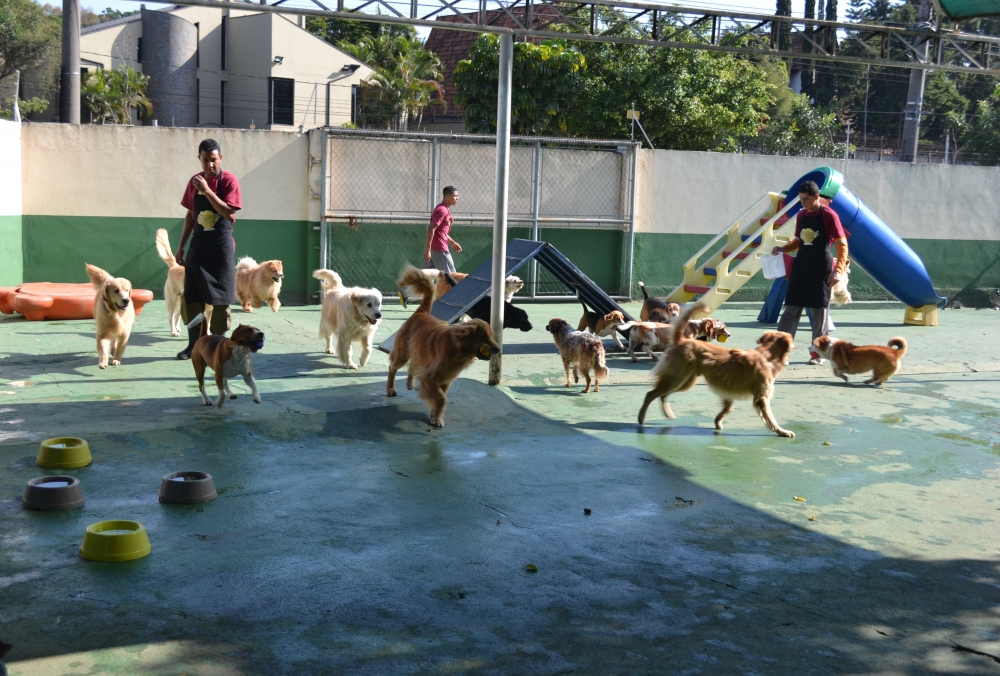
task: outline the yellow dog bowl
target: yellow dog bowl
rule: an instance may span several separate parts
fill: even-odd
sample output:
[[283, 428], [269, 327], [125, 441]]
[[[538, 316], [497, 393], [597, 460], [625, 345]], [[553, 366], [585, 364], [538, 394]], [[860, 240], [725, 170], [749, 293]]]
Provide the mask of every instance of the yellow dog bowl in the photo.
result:
[[87, 442], [82, 439], [69, 437], [50, 438], [42, 442], [36, 460], [36, 464], [41, 467], [57, 469], [72, 469], [82, 467], [92, 463], [92, 456]]
[[82, 557], [90, 560], [110, 562], [137, 559], [148, 555], [152, 550], [145, 527], [139, 522], [124, 520], [113, 520], [94, 523], [87, 528], [80, 551]]

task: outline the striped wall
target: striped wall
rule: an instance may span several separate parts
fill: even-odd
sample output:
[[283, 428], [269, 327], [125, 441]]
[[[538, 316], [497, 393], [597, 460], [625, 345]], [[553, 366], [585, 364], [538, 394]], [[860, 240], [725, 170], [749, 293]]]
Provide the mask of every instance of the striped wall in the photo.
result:
[[11, 286], [23, 282], [22, 208], [21, 124], [0, 120], [0, 286]]

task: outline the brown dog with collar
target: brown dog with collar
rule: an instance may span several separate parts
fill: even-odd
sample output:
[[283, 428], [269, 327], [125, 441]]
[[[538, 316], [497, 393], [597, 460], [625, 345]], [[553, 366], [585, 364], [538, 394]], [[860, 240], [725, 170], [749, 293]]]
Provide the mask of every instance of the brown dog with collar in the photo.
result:
[[221, 410], [226, 397], [234, 400], [238, 397], [229, 389], [228, 380], [237, 376], [242, 376], [246, 384], [251, 388], [253, 401], [259, 405], [262, 401], [252, 373], [251, 355], [264, 347], [264, 333], [254, 327], [240, 324], [232, 333], [231, 339], [221, 335], [207, 335], [207, 322], [204, 314], [199, 314], [187, 325], [189, 329], [201, 324], [201, 336], [194, 345], [191, 355], [191, 362], [194, 368], [203, 402], [207, 406], [211, 406], [212, 402], [205, 392], [204, 379], [206, 364], [214, 371], [216, 384], [220, 394], [215, 404]]

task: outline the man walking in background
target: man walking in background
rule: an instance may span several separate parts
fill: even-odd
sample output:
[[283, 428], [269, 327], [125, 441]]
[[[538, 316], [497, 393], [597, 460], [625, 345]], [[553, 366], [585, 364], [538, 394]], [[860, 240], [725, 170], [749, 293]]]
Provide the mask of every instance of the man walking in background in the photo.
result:
[[455, 240], [450, 237], [450, 230], [453, 224], [450, 208], [458, 202], [459, 196], [456, 188], [452, 186], [446, 186], [443, 190], [443, 200], [432, 212], [430, 226], [427, 232], [424, 255], [425, 267], [432, 267], [444, 272], [456, 272], [455, 265], [449, 249], [449, 244], [454, 247], [456, 252], [461, 252], [462, 248]]

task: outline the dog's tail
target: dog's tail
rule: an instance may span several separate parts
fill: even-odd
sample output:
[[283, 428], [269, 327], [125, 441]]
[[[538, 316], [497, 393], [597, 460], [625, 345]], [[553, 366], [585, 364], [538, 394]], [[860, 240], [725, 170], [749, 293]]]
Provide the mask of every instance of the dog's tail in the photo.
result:
[[606, 380], [609, 374], [609, 370], [606, 364], [605, 357], [605, 351], [602, 345], [598, 345], [594, 371], [596, 380]]
[[[406, 289], [408, 293], [415, 296], [418, 295], [422, 296], [421, 303], [416, 312], [429, 312], [433, 304], [435, 295], [435, 285], [431, 280], [424, 272], [412, 265], [408, 264], [403, 268], [400, 278], [397, 281], [397, 286]], [[449, 275], [445, 275], [446, 280]], [[455, 281], [452, 279], [450, 283]]]
[[691, 303], [685, 307], [677, 319], [675, 326], [670, 338], [671, 345], [677, 345], [683, 337], [687, 326], [692, 320], [692, 315], [698, 312], [709, 312], [709, 307], [703, 303]]
[[343, 285], [341, 278], [338, 273], [327, 269], [321, 269], [313, 272], [313, 277], [319, 280], [325, 293], [330, 293], [342, 287]]
[[201, 324], [200, 337], [205, 337], [208, 333], [208, 319], [204, 313], [198, 313], [186, 326], [189, 330]]
[[161, 228], [156, 231], [155, 238], [155, 245], [159, 256], [166, 264], [168, 268], [172, 268], [178, 265], [175, 257], [170, 248], [168, 233], [166, 229]]
[[907, 350], [908, 345], [905, 339], [901, 337], [893, 337], [888, 342], [888, 346], [893, 348], [897, 350], [900, 358], [904, 355]]
[[624, 332], [630, 330], [634, 326], [640, 323], [635, 321], [630, 321], [616, 325], [616, 330]]
[[257, 266], [257, 262], [251, 257], [243, 257], [237, 262], [236, 269], [237, 271], [248, 270], [253, 268]]
[[578, 290], [576, 294], [578, 300], [581, 304], [585, 315], [589, 312], [587, 306], [580, 296], [580, 294]]
[[649, 300], [650, 297], [643, 282], [639, 280], [638, 285], [639, 286], [644, 299], [645, 300]]
[[98, 267], [88, 263], [86, 263], [86, 270], [91, 282], [96, 289], [100, 289], [103, 284], [114, 279], [108, 272]]

